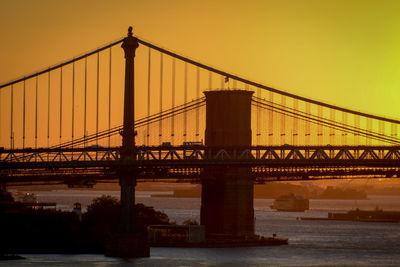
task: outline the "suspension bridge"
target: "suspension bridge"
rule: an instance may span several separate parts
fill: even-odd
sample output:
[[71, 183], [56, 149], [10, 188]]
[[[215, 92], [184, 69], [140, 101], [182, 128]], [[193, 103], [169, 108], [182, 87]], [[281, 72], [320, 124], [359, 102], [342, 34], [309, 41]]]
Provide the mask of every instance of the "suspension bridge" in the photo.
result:
[[134, 36], [131, 29], [126, 37], [57, 65], [0, 85], [0, 183], [10, 185], [23, 184], [62, 183], [72, 185], [92, 185], [97, 182], [119, 181], [121, 185], [121, 199], [126, 232], [133, 232], [132, 206], [136, 181], [192, 181], [202, 183], [202, 201], [201, 220], [209, 233], [242, 235], [254, 233], [253, 193], [252, 185], [256, 181], [376, 178], [397, 178], [400, 174], [400, 141], [397, 130], [400, 121], [357, 111], [299, 96], [261, 84], [198, 62]]

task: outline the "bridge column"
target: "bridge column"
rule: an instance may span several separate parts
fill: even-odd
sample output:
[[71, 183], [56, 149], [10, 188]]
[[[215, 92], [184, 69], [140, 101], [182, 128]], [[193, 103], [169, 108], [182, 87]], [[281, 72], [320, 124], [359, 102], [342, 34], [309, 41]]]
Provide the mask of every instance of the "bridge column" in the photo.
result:
[[[129, 27], [128, 31], [128, 35], [124, 40], [122, 44], [125, 54], [125, 79], [124, 102], [124, 116], [122, 136], [122, 140], [121, 161], [124, 162], [136, 160], [135, 147], [134, 112], [134, 60], [136, 48], [138, 47], [138, 42], [137, 38], [133, 37], [132, 31], [132, 27]], [[120, 173], [121, 197], [121, 231], [128, 233], [134, 233], [135, 225], [135, 193], [136, 175], [135, 170], [123, 168]]]
[[111, 240], [105, 255], [112, 256], [132, 258], [135, 257], [146, 257], [150, 256], [150, 251], [146, 241], [146, 237], [141, 236], [136, 230], [135, 192], [136, 178], [140, 171], [135, 167], [129, 166], [136, 161], [135, 141], [134, 106], [134, 62], [135, 52], [139, 45], [137, 38], [133, 37], [131, 26], [128, 30], [128, 35], [121, 44], [125, 54], [125, 79], [124, 102], [124, 115], [122, 136], [121, 162], [123, 167], [119, 171], [119, 178], [121, 189], [121, 196], [120, 200], [121, 204], [120, 225], [120, 234], [116, 236]]
[[[201, 212], [200, 216], [201, 224], [205, 225], [207, 237], [220, 236], [232, 237], [249, 236], [254, 235], [253, 181], [249, 168], [242, 168], [223, 166], [219, 167], [206, 168], [202, 176], [202, 189]], [[230, 154], [235, 150], [237, 156], [242, 152], [239, 147], [251, 146], [251, 99], [253, 92], [241, 90], [223, 90], [219, 91], [209, 91], [204, 93], [206, 97], [206, 121], [205, 144], [211, 151], [212, 156], [221, 148], [226, 148]]]

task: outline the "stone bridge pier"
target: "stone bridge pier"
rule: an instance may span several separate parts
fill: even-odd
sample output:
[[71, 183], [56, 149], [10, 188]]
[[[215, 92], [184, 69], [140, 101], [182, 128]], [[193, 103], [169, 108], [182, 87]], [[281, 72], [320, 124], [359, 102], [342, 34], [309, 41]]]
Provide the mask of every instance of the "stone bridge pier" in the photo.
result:
[[[200, 223], [205, 226], [207, 238], [219, 237], [236, 238], [254, 235], [253, 181], [249, 168], [226, 167], [222, 166], [220, 167], [211, 167], [204, 169], [201, 180], [202, 187]], [[206, 119], [205, 144], [212, 153], [213, 148], [223, 147], [230, 149], [236, 149], [236, 153], [241, 153], [240, 147], [251, 146], [252, 139], [251, 126], [251, 99], [253, 92], [242, 90], [220, 90], [216, 91], [208, 91], [204, 92], [206, 99]]]

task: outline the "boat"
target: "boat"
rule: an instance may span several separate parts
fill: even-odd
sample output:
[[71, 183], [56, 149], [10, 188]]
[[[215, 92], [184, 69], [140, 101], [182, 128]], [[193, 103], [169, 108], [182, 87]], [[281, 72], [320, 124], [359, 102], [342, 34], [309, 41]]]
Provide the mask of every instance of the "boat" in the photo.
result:
[[373, 222], [400, 222], [400, 211], [385, 211], [377, 207], [375, 210], [363, 210], [357, 209], [348, 211], [344, 213], [339, 212], [329, 213], [327, 218], [323, 218], [303, 217], [299, 218], [302, 220], [329, 220], [350, 221]]
[[297, 196], [292, 193], [289, 194], [280, 196], [274, 200], [273, 204], [270, 207], [279, 211], [286, 211], [303, 212], [309, 209], [309, 200], [304, 198], [303, 196]]

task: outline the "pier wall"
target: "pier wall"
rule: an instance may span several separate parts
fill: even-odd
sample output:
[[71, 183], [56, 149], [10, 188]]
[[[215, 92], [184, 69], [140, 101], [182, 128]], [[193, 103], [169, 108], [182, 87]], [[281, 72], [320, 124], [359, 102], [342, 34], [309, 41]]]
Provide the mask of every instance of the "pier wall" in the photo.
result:
[[[220, 166], [220, 167], [205, 168], [202, 177], [202, 195], [200, 220], [202, 225], [205, 225], [207, 236], [242, 236], [254, 234], [253, 182], [249, 168], [237, 168]], [[219, 90], [217, 91], [208, 91], [204, 93], [206, 97], [206, 121], [205, 144], [212, 152], [213, 148], [222, 147], [241, 153], [240, 146], [251, 146], [251, 99], [253, 92], [241, 90]]]

